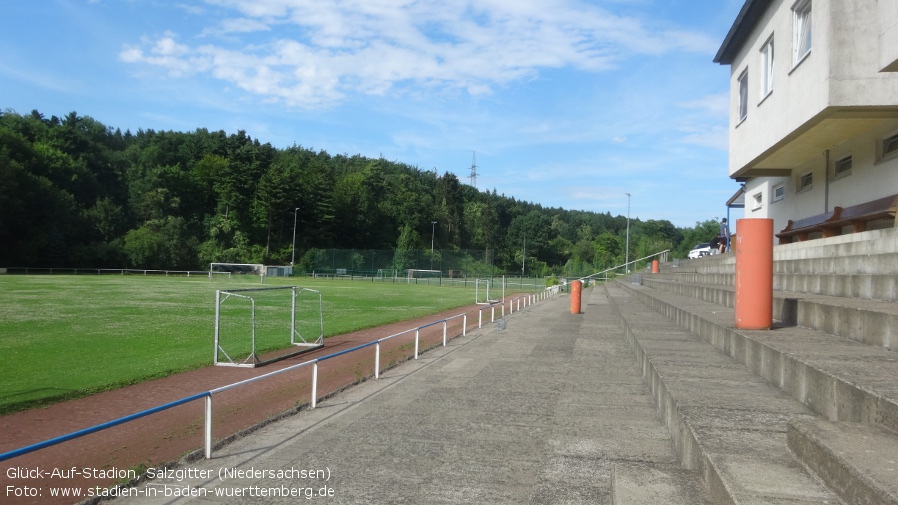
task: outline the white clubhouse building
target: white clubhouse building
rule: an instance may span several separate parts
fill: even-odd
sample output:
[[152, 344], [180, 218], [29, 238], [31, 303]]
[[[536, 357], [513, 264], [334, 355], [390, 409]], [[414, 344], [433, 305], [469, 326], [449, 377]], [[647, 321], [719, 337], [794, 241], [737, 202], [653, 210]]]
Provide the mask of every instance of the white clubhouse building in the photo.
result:
[[894, 198], [898, 193], [898, 0], [747, 0], [713, 60], [717, 63], [731, 66], [730, 92], [729, 176], [744, 184], [745, 218], [772, 218], [781, 243], [894, 226]]

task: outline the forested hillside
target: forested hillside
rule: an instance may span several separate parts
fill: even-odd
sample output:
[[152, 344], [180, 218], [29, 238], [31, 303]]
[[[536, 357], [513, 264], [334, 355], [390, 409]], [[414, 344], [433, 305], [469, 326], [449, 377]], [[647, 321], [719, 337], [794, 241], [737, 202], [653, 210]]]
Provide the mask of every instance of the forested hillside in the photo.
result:
[[[481, 191], [460, 181], [456, 176], [393, 161], [317, 151], [299, 146], [279, 149], [241, 132], [229, 134], [201, 129], [191, 132], [141, 130], [124, 132], [73, 112], [62, 118], [8, 111], [0, 113], [0, 266], [183, 269], [204, 269], [213, 261], [290, 264], [296, 219], [296, 262], [315, 249], [429, 249], [433, 232], [435, 249], [488, 249], [498, 271], [520, 272], [525, 237], [528, 274], [543, 275], [611, 266], [623, 261], [627, 216], [547, 208], [493, 191]], [[666, 220], [630, 221], [630, 259], [670, 248], [682, 256], [696, 241], [709, 240], [715, 223], [700, 223], [695, 230], [680, 230]]]

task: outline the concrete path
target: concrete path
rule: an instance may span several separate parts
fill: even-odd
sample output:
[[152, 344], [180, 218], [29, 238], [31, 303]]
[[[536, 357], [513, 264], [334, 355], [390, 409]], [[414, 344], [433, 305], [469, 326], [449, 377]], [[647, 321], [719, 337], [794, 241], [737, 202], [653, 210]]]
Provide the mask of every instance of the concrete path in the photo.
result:
[[584, 314], [570, 315], [568, 296], [558, 296], [510, 316], [505, 331], [480, 331], [452, 340], [447, 348], [440, 348], [319, 404], [317, 408], [275, 423], [219, 450], [213, 459], [171, 469], [172, 475], [127, 490], [136, 496], [118, 499], [115, 503], [292, 503], [304, 498], [335, 503], [411, 504], [468, 503], [573, 503], [610, 504], [616, 501], [630, 503], [700, 503], [705, 500], [694, 475], [677, 467], [668, 433], [660, 423], [631, 351], [625, 344], [602, 289], [584, 291]]

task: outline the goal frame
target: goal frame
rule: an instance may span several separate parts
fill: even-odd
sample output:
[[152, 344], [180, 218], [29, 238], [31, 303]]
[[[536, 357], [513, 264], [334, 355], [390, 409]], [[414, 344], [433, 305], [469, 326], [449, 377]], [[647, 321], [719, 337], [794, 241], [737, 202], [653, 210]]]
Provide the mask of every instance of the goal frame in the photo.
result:
[[209, 270], [209, 278], [212, 282], [214, 275], [222, 275], [227, 274], [230, 279], [233, 272], [217, 272], [213, 270], [216, 265], [222, 266], [241, 267], [253, 267], [253, 270], [257, 272], [260, 278], [260, 283], [264, 284], [264, 280], [266, 273], [266, 266], [262, 264], [236, 263], [224, 262], [211, 262]]
[[[406, 279], [406, 283], [410, 283], [413, 281], [416, 283], [422, 279], [426, 280], [435, 279], [442, 283], [443, 274], [442, 270], [430, 269], [406, 269], [407, 274]], [[436, 274], [432, 276], [418, 276], [422, 273], [431, 274]]]
[[[262, 366], [323, 347], [323, 309], [321, 291], [293, 286], [278, 286], [280, 287], [251, 288], [224, 290], [216, 290], [216, 298], [214, 328], [213, 364], [217, 366], [252, 367]], [[255, 299], [251, 296], [253, 292], [273, 291], [276, 290], [291, 290], [290, 305], [291, 318], [289, 330], [290, 334], [289, 345], [299, 349], [288, 353], [264, 360], [260, 358], [256, 351], [255, 312]], [[251, 347], [250, 354], [242, 360], [238, 361], [231, 358], [225, 349], [221, 347], [220, 337], [221, 321], [221, 305], [230, 297], [248, 299], [250, 304], [250, 335]], [[296, 310], [298, 296], [305, 292], [317, 294], [318, 312], [318, 323], [319, 333], [317, 337], [310, 339], [302, 336], [296, 329]], [[224, 355], [226, 361], [219, 359], [219, 353]]]
[[[491, 305], [499, 303], [500, 299], [490, 299], [490, 288], [492, 281], [489, 279], [475, 279], [475, 305]], [[480, 287], [483, 283], [485, 286], [485, 301], [481, 301], [480, 295], [481, 291]]]

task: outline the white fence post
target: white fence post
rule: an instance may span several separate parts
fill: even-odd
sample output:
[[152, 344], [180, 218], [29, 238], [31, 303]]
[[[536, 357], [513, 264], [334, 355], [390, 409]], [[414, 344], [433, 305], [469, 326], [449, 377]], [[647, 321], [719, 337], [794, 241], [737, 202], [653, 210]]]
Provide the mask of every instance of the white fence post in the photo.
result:
[[312, 389], [311, 406], [312, 409], [316, 408], [317, 398], [317, 389], [318, 369], [318, 365], [316, 361], [313, 365]]
[[379, 379], [380, 359], [380, 342], [378, 341], [375, 345], [376, 352], [375, 359], [375, 379]]
[[205, 397], [205, 424], [204, 435], [205, 459], [211, 459], [212, 455], [212, 395], [210, 394]]

